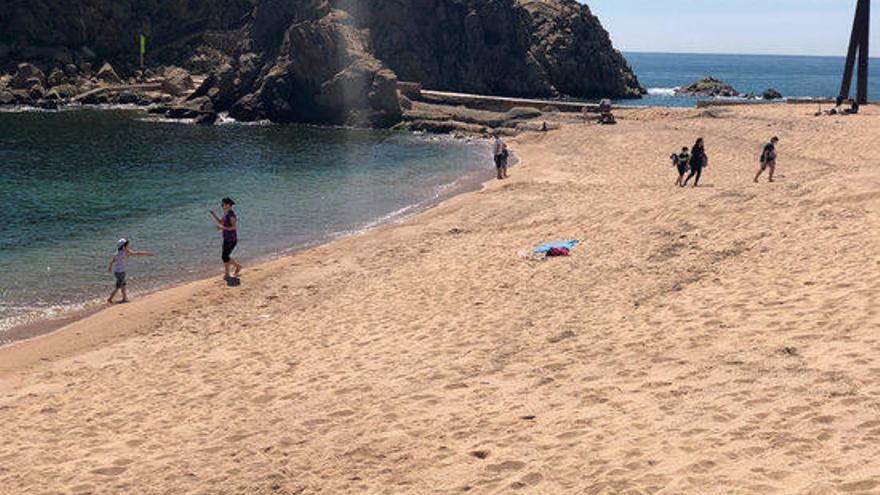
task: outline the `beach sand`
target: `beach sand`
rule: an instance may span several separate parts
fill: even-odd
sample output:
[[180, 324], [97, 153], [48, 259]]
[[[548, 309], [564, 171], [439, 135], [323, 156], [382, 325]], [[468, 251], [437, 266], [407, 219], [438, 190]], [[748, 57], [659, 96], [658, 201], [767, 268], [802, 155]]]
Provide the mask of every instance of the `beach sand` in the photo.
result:
[[[452, 199], [400, 225], [387, 226], [246, 271], [240, 288], [226, 288], [219, 277], [168, 290], [85, 318], [54, 334], [0, 349], [0, 494], [188, 494], [435, 493], [657, 494], [880, 493], [880, 364], [873, 359], [880, 346], [880, 108], [868, 105], [858, 117], [813, 117], [813, 106], [764, 105], [704, 110], [640, 109], [620, 111], [618, 126], [567, 125], [557, 132], [522, 135], [511, 143], [522, 162], [510, 179]], [[701, 188], [676, 189], [669, 155], [703, 135], [710, 159]], [[778, 182], [752, 184], [760, 148], [773, 135], [780, 135]], [[544, 241], [583, 240], [569, 259], [524, 260], [517, 253]]]

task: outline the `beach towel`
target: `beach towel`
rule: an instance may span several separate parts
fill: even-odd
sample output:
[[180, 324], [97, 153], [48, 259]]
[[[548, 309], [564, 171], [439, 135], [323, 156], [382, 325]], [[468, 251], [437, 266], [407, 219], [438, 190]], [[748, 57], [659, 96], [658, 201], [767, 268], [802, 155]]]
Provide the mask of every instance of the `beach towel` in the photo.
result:
[[571, 250], [581, 242], [577, 240], [571, 240], [569, 241], [561, 242], [557, 243], [547, 244], [542, 245], [534, 250], [533, 249], [533, 253], [536, 254], [547, 253], [550, 249], [555, 248], [565, 248]]

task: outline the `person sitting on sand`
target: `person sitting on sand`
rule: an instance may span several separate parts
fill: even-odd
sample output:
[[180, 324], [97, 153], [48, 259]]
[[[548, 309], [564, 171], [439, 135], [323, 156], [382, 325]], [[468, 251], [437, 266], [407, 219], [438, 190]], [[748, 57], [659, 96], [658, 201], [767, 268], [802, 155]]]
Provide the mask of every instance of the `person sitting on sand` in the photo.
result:
[[493, 134], [495, 140], [493, 146], [493, 154], [496, 167], [497, 179], [501, 180], [507, 178], [507, 165], [509, 153], [505, 142], [501, 139], [499, 134], [497, 132]]
[[769, 169], [769, 182], [774, 182], [774, 177], [777, 157], [776, 146], [779, 141], [778, 137], [775, 136], [771, 138], [770, 142], [765, 145], [761, 155], [759, 168], [754, 178], [754, 182], [757, 183], [761, 175], [765, 169]]
[[129, 256], [153, 256], [153, 253], [134, 251], [129, 248], [130, 241], [122, 237], [117, 243], [117, 251], [112, 258], [108, 267], [108, 271], [114, 274], [116, 281], [115, 288], [112, 292], [107, 301], [112, 304], [117, 292], [121, 290], [122, 296], [121, 303], [128, 302], [126, 290], [126, 280], [127, 262]]
[[690, 179], [694, 176], [695, 180], [693, 187], [697, 187], [700, 179], [703, 168], [708, 166], [708, 157], [705, 152], [703, 138], [699, 137], [692, 148], [689, 164], [691, 169], [690, 173], [680, 186], [685, 187]]
[[675, 183], [676, 186], [683, 186], [684, 177], [688, 170], [688, 164], [690, 157], [688, 150], [688, 147], [683, 147], [680, 154], [672, 154], [673, 165], [677, 168], [678, 176]]
[[[209, 212], [217, 224], [217, 229], [222, 231], [222, 238], [223, 240], [221, 258], [224, 264], [225, 272], [224, 279], [228, 282], [234, 279], [237, 279], [243, 266], [230, 256], [237, 245], [237, 217], [232, 207], [235, 203], [230, 197], [222, 198], [221, 207], [225, 214], [221, 220], [213, 210]], [[234, 266], [234, 271], [230, 276], [230, 269]]]

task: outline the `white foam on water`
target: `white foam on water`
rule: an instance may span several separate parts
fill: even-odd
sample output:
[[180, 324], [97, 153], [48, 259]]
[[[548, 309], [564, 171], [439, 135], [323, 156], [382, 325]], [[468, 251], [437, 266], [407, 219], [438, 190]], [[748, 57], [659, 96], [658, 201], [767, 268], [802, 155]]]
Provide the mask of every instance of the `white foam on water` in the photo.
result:
[[654, 96], [676, 96], [676, 91], [680, 89], [678, 86], [673, 88], [649, 88], [647, 91], [649, 95]]

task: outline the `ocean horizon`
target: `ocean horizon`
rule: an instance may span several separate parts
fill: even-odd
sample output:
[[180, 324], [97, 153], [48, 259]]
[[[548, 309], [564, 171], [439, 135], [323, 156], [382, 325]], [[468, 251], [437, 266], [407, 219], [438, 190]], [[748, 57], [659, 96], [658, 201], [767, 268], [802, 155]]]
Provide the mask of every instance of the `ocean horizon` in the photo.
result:
[[[845, 56], [803, 55], [765, 55], [743, 54], [636, 52], [622, 52], [648, 93], [643, 99], [629, 100], [617, 100], [617, 104], [628, 106], [650, 106], [693, 107], [700, 99], [710, 99], [675, 94], [675, 90], [706, 77], [715, 77], [726, 82], [743, 94], [750, 93], [760, 96], [763, 91], [770, 88], [780, 91], [784, 97], [836, 97], [839, 93], [845, 60]], [[880, 93], [880, 60], [869, 65], [869, 98], [876, 98]], [[850, 93], [855, 94], [855, 82]]]

